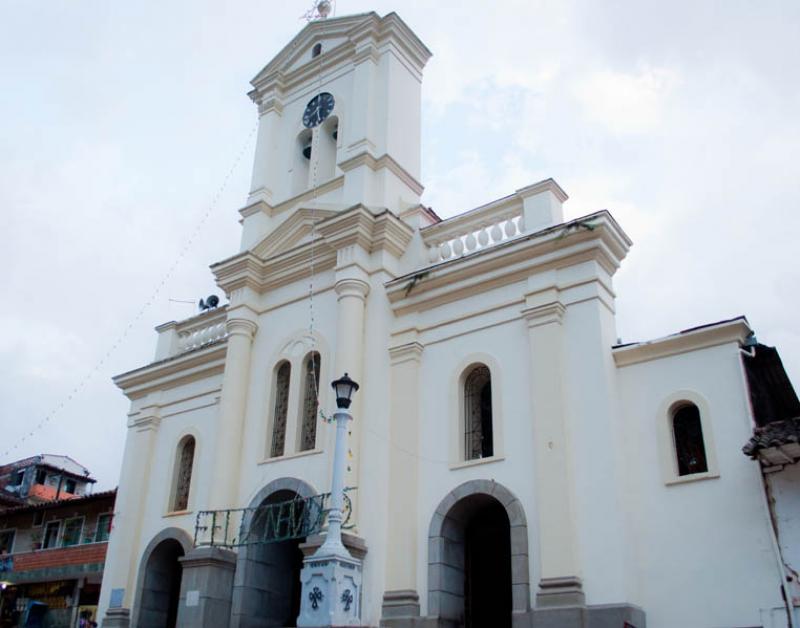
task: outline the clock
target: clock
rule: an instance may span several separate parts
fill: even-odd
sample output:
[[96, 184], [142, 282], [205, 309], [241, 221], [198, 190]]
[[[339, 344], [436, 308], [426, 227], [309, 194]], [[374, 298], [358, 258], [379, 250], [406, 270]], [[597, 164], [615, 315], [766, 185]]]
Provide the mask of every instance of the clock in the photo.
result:
[[324, 92], [317, 95], [308, 102], [303, 115], [303, 123], [306, 128], [314, 128], [320, 124], [330, 115], [334, 108], [335, 103], [333, 95], [327, 92]]

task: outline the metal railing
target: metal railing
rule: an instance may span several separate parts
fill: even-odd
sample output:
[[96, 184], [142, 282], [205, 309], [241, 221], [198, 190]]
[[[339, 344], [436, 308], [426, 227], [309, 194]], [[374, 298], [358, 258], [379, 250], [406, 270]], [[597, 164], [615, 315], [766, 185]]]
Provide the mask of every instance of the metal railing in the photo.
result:
[[[320, 532], [324, 528], [330, 507], [330, 492], [305, 498], [300, 498], [265, 504], [252, 508], [199, 511], [196, 518], [194, 541], [195, 546], [234, 548], [257, 544], [265, 544], [306, 537]], [[343, 529], [353, 528], [348, 524], [352, 511], [352, 505], [347, 493], [355, 488], [345, 488]]]

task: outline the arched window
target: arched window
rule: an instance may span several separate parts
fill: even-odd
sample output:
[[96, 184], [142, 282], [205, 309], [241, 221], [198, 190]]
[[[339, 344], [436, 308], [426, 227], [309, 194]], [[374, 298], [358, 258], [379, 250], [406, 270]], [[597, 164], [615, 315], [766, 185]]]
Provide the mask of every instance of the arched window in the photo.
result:
[[311, 57], [314, 58], [320, 55], [322, 51], [322, 43], [318, 43], [313, 46], [312, 50]]
[[708, 468], [700, 414], [698, 407], [691, 403], [684, 403], [675, 407], [672, 413], [672, 421], [673, 435], [678, 468], [678, 475], [682, 476], [707, 472]]
[[300, 451], [313, 450], [315, 447], [318, 406], [318, 396], [317, 392], [319, 388], [321, 359], [319, 353], [313, 352], [306, 356], [303, 367], [303, 401], [301, 418]]
[[272, 439], [270, 453], [270, 457], [278, 457], [284, 454], [288, 406], [291, 366], [288, 361], [282, 361], [276, 369], [275, 384], [275, 400], [272, 424]]
[[464, 455], [466, 460], [471, 460], [489, 457], [493, 455], [492, 395], [491, 386], [491, 375], [488, 367], [482, 364], [478, 364], [471, 367], [464, 380], [464, 439], [465, 444]]
[[195, 448], [195, 439], [191, 436], [187, 436], [179, 443], [175, 476], [174, 493], [174, 497], [172, 507], [172, 511], [182, 511], [187, 509], [191, 482], [193, 463]]

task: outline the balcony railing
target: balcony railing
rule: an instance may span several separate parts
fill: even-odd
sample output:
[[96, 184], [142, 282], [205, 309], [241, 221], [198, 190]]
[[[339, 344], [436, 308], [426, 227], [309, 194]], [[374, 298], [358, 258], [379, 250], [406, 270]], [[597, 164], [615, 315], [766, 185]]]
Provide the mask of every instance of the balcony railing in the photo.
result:
[[160, 360], [175, 356], [185, 352], [206, 346], [226, 338], [227, 334], [225, 323], [227, 315], [227, 306], [222, 306], [205, 312], [180, 322], [171, 321], [156, 328], [159, 333], [159, 337], [155, 359]]

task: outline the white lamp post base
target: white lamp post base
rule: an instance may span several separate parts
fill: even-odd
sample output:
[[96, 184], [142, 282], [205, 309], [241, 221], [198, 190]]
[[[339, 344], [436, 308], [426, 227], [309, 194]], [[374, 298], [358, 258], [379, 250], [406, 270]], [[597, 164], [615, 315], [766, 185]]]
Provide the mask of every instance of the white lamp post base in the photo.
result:
[[301, 611], [297, 621], [297, 627], [361, 626], [360, 614], [362, 575], [361, 560], [340, 555], [328, 555], [318, 556], [319, 551], [315, 555], [305, 558], [301, 576], [302, 590]]

